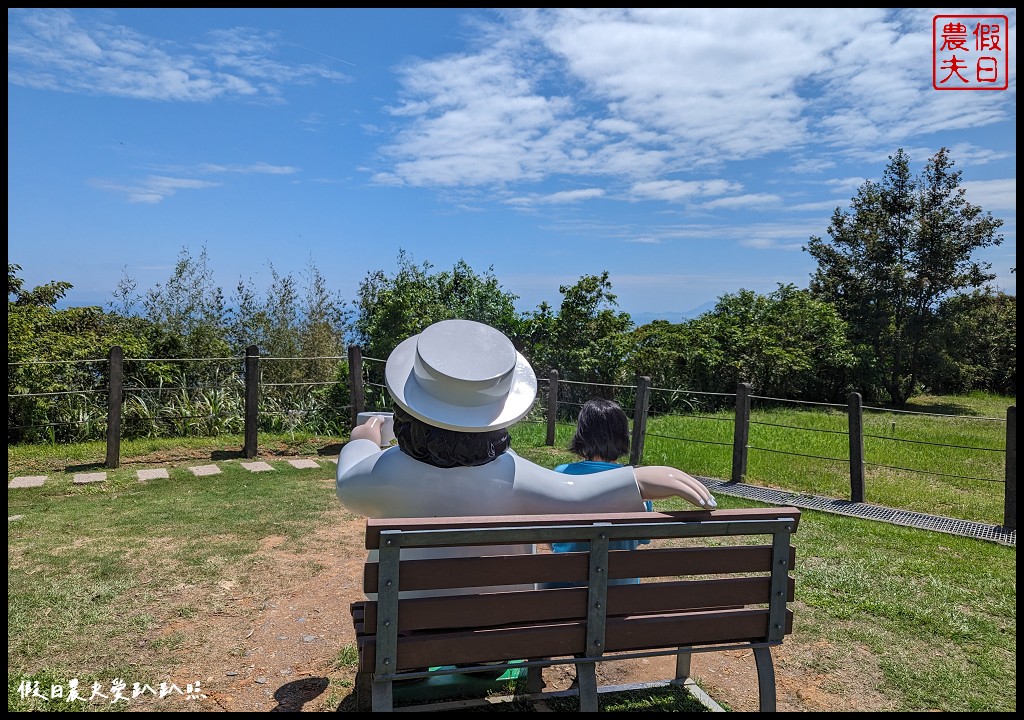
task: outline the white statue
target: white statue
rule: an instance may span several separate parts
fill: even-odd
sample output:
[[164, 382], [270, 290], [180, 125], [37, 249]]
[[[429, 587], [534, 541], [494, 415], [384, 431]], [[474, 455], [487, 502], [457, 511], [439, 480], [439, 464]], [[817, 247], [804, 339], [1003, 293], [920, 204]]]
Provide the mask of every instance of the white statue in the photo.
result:
[[337, 473], [337, 496], [348, 509], [368, 517], [413, 517], [644, 511], [644, 501], [678, 496], [705, 510], [717, 505], [705, 486], [686, 472], [666, 466], [625, 467], [582, 477], [560, 474], [521, 457], [509, 448], [507, 428], [527, 415], [537, 395], [537, 380], [532, 368], [504, 334], [488, 325], [466, 320], [447, 320], [433, 324], [419, 334], [402, 341], [388, 357], [385, 373], [387, 388], [395, 404], [394, 433], [399, 445], [380, 449], [382, 419], [377, 415], [353, 429], [350, 441], [340, 451]]

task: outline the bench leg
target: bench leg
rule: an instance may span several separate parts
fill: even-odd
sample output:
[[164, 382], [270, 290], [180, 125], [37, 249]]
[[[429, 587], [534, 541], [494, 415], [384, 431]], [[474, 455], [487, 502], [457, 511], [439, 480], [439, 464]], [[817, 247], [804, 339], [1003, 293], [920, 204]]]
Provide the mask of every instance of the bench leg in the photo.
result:
[[370, 711], [372, 708], [372, 678], [370, 673], [362, 672], [357, 672], [355, 679], [355, 687], [356, 707], [357, 711]]
[[380, 681], [374, 680], [372, 683], [372, 712], [389, 712], [393, 711], [393, 704], [392, 681], [388, 680]]
[[760, 712], [776, 712], [776, 684], [770, 647], [758, 647], [753, 649], [757, 668], [759, 691]]
[[579, 691], [580, 712], [598, 712], [598, 697], [596, 677], [596, 663], [592, 662], [579, 663], [575, 664]]
[[686, 647], [680, 647], [676, 659], [676, 667], [675, 678], [678, 680], [685, 680], [690, 678], [691, 670], [691, 660], [692, 654]]

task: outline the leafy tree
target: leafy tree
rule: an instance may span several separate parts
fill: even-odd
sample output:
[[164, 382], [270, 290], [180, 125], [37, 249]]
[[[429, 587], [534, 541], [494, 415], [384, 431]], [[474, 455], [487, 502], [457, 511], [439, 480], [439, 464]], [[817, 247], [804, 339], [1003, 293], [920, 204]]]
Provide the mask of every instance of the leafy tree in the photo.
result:
[[[636, 376], [650, 377], [652, 387], [662, 389], [677, 389], [693, 391], [707, 391], [707, 383], [698, 380], [688, 373], [698, 363], [687, 363], [688, 356], [708, 352], [718, 354], [713, 358], [704, 358], [701, 367], [718, 367], [722, 361], [719, 348], [713, 344], [704, 342], [695, 332], [696, 322], [672, 323], [665, 320], [656, 320], [633, 330], [627, 364]], [[660, 413], [684, 410], [694, 407], [694, 395], [685, 393], [679, 394], [658, 391], [651, 394], [650, 411]]]
[[721, 357], [725, 361], [713, 374], [720, 380], [728, 380], [731, 392], [739, 382], [748, 382], [760, 393], [783, 398], [798, 398], [810, 400], [845, 400], [847, 372], [853, 361], [846, 337], [846, 325], [838, 316], [834, 307], [791, 284], [779, 284], [778, 289], [765, 296], [746, 290], [722, 296], [713, 310], [694, 323], [697, 339], [709, 333], [718, 346], [713, 356], [705, 350], [701, 355]]
[[311, 257], [303, 274], [304, 284], [290, 274], [282, 275], [270, 264], [272, 282], [263, 300], [250, 284], [239, 281], [234, 297], [234, 306], [228, 313], [227, 337], [236, 354], [241, 355], [251, 345], [256, 345], [264, 359], [261, 363], [261, 376], [265, 387], [261, 402], [268, 429], [279, 430], [301, 422], [320, 431], [336, 431], [349, 414], [340, 408], [348, 403], [347, 364], [344, 345], [347, 314], [345, 301], [328, 289], [327, 282]]
[[358, 287], [353, 334], [353, 339], [367, 357], [384, 360], [399, 342], [420, 332], [433, 323], [448, 319], [467, 319], [489, 324], [515, 339], [520, 333], [521, 322], [514, 306], [517, 296], [503, 291], [491, 268], [480, 275], [461, 259], [449, 271], [433, 272], [431, 263], [416, 264], [404, 250], [399, 250], [396, 273], [390, 276], [381, 270], [369, 272]]
[[918, 178], [911, 175], [909, 158], [901, 148], [889, 160], [881, 182], [865, 181], [852, 200], [852, 210], [835, 209], [826, 238], [812, 236], [805, 249], [819, 263], [809, 286], [816, 296], [833, 303], [849, 327], [849, 336], [857, 358], [856, 383], [868, 397], [886, 398], [901, 405], [917, 390], [930, 348], [928, 340], [942, 322], [938, 310], [944, 300], [980, 287], [994, 278], [989, 264], [972, 259], [974, 251], [1003, 243], [997, 231], [1003, 223], [967, 200], [947, 148], [942, 148], [929, 160]]
[[586, 383], [615, 384], [623, 381], [630, 336], [633, 324], [629, 314], [615, 310], [617, 299], [613, 293], [608, 270], [599, 275], [582, 276], [573, 286], [560, 286], [559, 291], [563, 297], [557, 314], [553, 314], [547, 303], [542, 303], [532, 315], [526, 319], [525, 334], [526, 344], [535, 370], [544, 374], [549, 369], [557, 369], [562, 379]]
[[847, 387], [847, 371], [854, 361], [845, 336], [846, 326], [831, 305], [792, 285], [780, 284], [776, 291], [764, 296], [748, 290], [721, 296], [713, 310], [684, 323], [673, 325], [663, 321], [640, 328], [633, 333], [633, 351], [629, 362], [638, 374], [649, 375], [656, 386], [719, 393], [733, 393], [738, 382], [750, 382], [758, 393], [777, 397], [822, 400], [842, 400]]
[[32, 306], [41, 307], [52, 307], [66, 295], [67, 291], [73, 287], [71, 283], [60, 281], [52, 281], [44, 285], [38, 286], [30, 290], [24, 290], [24, 280], [16, 275], [23, 269], [20, 265], [9, 263], [9, 277], [8, 286], [9, 302], [18, 307]]
[[229, 354], [230, 349], [224, 336], [227, 313], [223, 292], [215, 283], [207, 252], [204, 246], [197, 258], [193, 258], [186, 247], [181, 250], [174, 270], [168, 280], [145, 292], [142, 298], [144, 314], [156, 331], [151, 344], [159, 357], [178, 358], [222, 357]]
[[[271, 281], [265, 299], [261, 299], [251, 285], [239, 282], [234, 295], [234, 308], [228, 311], [227, 335], [233, 351], [241, 356], [249, 345], [257, 345], [262, 356], [281, 360], [273, 360], [263, 366], [264, 377], [270, 381], [297, 381], [301, 379], [299, 366], [293, 363], [286, 363], [285, 359], [305, 356], [302, 339], [304, 320], [300, 285], [292, 274], [282, 275], [270, 264]], [[330, 348], [333, 352], [323, 354], [337, 354], [337, 346]], [[313, 312], [329, 312], [325, 308]]]
[[978, 389], [1010, 396], [1016, 396], [1016, 297], [986, 288], [967, 295], [954, 296], [943, 302], [938, 311], [940, 321], [937, 332], [929, 337], [930, 352], [922, 372], [922, 382], [929, 391], [935, 393], [962, 393]]
[[330, 291], [327, 280], [311, 259], [307, 267], [306, 281], [300, 307], [301, 321], [299, 328], [299, 346], [302, 357], [323, 359], [310, 361], [306, 370], [306, 377], [319, 381], [327, 379], [336, 373], [339, 363], [329, 358], [344, 358], [346, 354], [345, 338], [349, 314], [346, 301], [342, 299], [339, 293]]
[[232, 308], [228, 310], [225, 336], [233, 354], [242, 355], [250, 345], [257, 345], [263, 353], [268, 346], [268, 338], [270, 334], [270, 322], [269, 315], [263, 301], [251, 283], [239, 279], [232, 296]]
[[107, 351], [114, 345], [121, 346], [128, 353], [146, 354], [147, 347], [144, 335], [139, 333], [135, 324], [114, 313], [107, 313], [98, 307], [76, 307], [60, 310], [54, 306], [73, 285], [67, 282], [55, 281], [27, 290], [18, 274], [20, 265], [9, 264], [8, 342], [8, 442], [67, 441], [101, 438], [106, 426], [106, 389], [109, 378]]

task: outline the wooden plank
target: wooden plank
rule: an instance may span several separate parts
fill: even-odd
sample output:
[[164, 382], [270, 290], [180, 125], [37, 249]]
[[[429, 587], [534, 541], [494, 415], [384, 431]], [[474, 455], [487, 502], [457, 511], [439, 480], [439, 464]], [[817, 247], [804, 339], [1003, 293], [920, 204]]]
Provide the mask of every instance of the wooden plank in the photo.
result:
[[[400, 591], [434, 590], [554, 582], [586, 583], [589, 565], [587, 553], [545, 553], [532, 555], [500, 555], [480, 557], [448, 558], [402, 561], [400, 573]], [[680, 576], [764, 572], [770, 568], [771, 547], [766, 545], [642, 549], [638, 551], [615, 551], [609, 554], [609, 578]], [[364, 587], [366, 592], [377, 592], [378, 568], [377, 562], [367, 562], [364, 567]], [[790, 568], [796, 563], [795, 548], [790, 548]]]
[[[475, 627], [494, 627], [513, 623], [527, 625], [537, 623], [567, 621], [585, 621], [587, 617], [587, 588], [577, 588], [406, 599], [400, 601], [398, 623], [399, 632], [463, 628], [470, 624]], [[608, 617], [751, 605], [765, 605], [769, 602], [770, 580], [767, 576], [758, 577], [655, 583], [608, 587], [607, 611]], [[360, 620], [370, 627], [375, 627], [377, 620], [377, 602], [367, 601]], [[794, 584], [790, 578], [788, 601], [793, 600]]]
[[665, 512], [577, 514], [517, 515], [458, 517], [409, 518], [369, 518], [366, 522], [366, 549], [378, 549], [380, 532], [387, 529], [412, 530], [451, 528], [534, 526], [545, 526], [569, 524], [590, 524], [596, 522], [607, 522], [615, 524], [696, 521], [762, 520], [791, 517], [795, 520], [792, 532], [796, 532], [801, 511], [794, 507], [774, 507], [770, 508], [745, 508], [708, 511], [700, 510]]
[[[584, 622], [544, 624], [524, 627], [416, 633], [398, 638], [398, 657], [393, 664], [396, 672], [412, 670], [443, 664], [460, 665], [546, 657], [564, 657], [585, 653], [586, 627]], [[606, 630], [605, 652], [610, 653], [729, 643], [750, 643], [765, 642], [768, 630], [768, 609], [743, 609], [609, 618]], [[376, 647], [371, 636], [356, 639], [360, 648], [360, 668], [374, 668]], [[786, 633], [792, 633], [792, 611], [787, 610]]]

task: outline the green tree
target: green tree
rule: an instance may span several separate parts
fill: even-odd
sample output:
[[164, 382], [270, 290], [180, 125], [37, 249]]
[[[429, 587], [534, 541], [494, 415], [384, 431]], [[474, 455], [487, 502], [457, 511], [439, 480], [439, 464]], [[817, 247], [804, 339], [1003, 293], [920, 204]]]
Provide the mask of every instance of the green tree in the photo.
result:
[[[694, 391], [708, 391], [709, 384], [693, 376], [690, 371], [697, 366], [711, 368], [720, 366], [723, 360], [717, 344], [703, 342], [694, 332], [695, 320], [684, 323], [671, 323], [665, 320], [656, 320], [637, 328], [632, 332], [627, 365], [636, 377], [645, 376], [650, 378], [652, 387], [664, 389], [676, 389]], [[695, 400], [693, 394], [656, 392], [650, 396], [650, 408], [652, 412], [664, 413], [694, 408]], [[712, 353], [714, 357], [703, 357], [699, 363], [687, 360], [704, 353]]]
[[147, 347], [145, 337], [136, 324], [115, 313], [108, 313], [97, 307], [75, 307], [59, 310], [55, 305], [73, 285], [62, 281], [55, 281], [30, 289], [25, 288], [18, 264], [9, 264], [8, 342], [8, 442], [69, 441], [101, 438], [106, 427], [106, 390], [109, 377], [107, 354], [111, 346], [121, 346], [125, 352], [146, 355]]
[[390, 276], [382, 270], [369, 272], [358, 287], [352, 340], [361, 347], [364, 355], [377, 359], [385, 359], [399, 342], [420, 332], [433, 323], [448, 319], [468, 319], [491, 325], [514, 339], [520, 335], [521, 321], [515, 309], [516, 296], [503, 290], [490, 267], [481, 275], [460, 259], [450, 271], [432, 272], [433, 265], [426, 262], [418, 266], [404, 250], [400, 250], [397, 259], [397, 271]]
[[52, 307], [64, 297], [68, 290], [72, 289], [72, 284], [64, 281], [53, 281], [29, 290], [24, 289], [24, 281], [16, 274], [22, 270], [21, 265], [9, 263], [9, 277], [8, 284], [9, 304], [18, 307], [32, 306], [39, 307]]
[[311, 259], [306, 269], [304, 290], [300, 306], [301, 320], [299, 328], [299, 344], [302, 357], [323, 359], [310, 361], [306, 370], [306, 376], [317, 381], [325, 380], [336, 374], [339, 362], [331, 358], [344, 358], [346, 354], [345, 340], [350, 312], [345, 301], [338, 292], [330, 290], [327, 280]]
[[227, 312], [223, 291], [215, 282], [205, 246], [197, 257], [193, 258], [188, 248], [182, 248], [173, 272], [166, 282], [157, 285], [144, 293], [141, 300], [143, 315], [151, 325], [153, 334], [151, 345], [158, 358], [206, 358], [227, 356], [231, 350], [226, 339]]
[[655, 386], [715, 393], [733, 393], [738, 382], [750, 382], [758, 393], [776, 397], [812, 400], [843, 400], [847, 387], [847, 373], [853, 361], [846, 337], [846, 325], [838, 316], [834, 307], [791, 284], [780, 284], [775, 292], [763, 295], [747, 290], [721, 296], [713, 310], [684, 323], [673, 325], [663, 321], [639, 328], [634, 333], [630, 365], [639, 374], [650, 376]]
[[881, 182], [866, 181], [852, 199], [851, 210], [836, 209], [828, 229], [829, 238], [812, 236], [805, 249], [819, 263], [809, 286], [816, 296], [832, 303], [849, 326], [849, 336], [857, 358], [855, 380], [866, 396], [903, 404], [917, 390], [930, 348], [928, 340], [940, 324], [939, 305], [946, 299], [980, 287], [994, 278], [989, 264], [972, 258], [976, 250], [1003, 243], [997, 231], [1003, 223], [967, 200], [948, 150], [942, 147], [928, 162], [918, 178], [911, 175], [910, 159], [901, 148], [889, 160]]
[[560, 286], [559, 291], [563, 296], [557, 315], [543, 302], [532, 315], [526, 318], [525, 335], [526, 345], [535, 370], [542, 373], [555, 368], [562, 379], [586, 383], [615, 384], [626, 380], [624, 373], [633, 323], [629, 315], [616, 310], [617, 298], [613, 293], [608, 270], [599, 275], [582, 276], [573, 286]]
[[228, 311], [227, 336], [234, 353], [241, 355], [249, 345], [257, 345], [261, 355], [276, 358], [303, 358], [302, 362], [270, 362], [265, 369], [268, 378], [278, 381], [324, 381], [334, 376], [339, 358], [343, 357], [348, 311], [339, 293], [330, 291], [326, 279], [311, 258], [301, 276], [305, 281], [304, 285], [291, 274], [282, 275], [270, 263], [271, 283], [263, 300], [249, 282], [239, 282], [233, 296], [233, 307]]
[[954, 296], [943, 302], [938, 311], [940, 321], [937, 332], [929, 337], [930, 350], [922, 375], [922, 382], [930, 392], [939, 394], [968, 392], [972, 390], [982, 390], [1012, 396], [1016, 395], [1016, 297], [986, 288], [970, 294]]
[[320, 432], [340, 432], [349, 414], [342, 408], [348, 403], [347, 363], [345, 359], [346, 303], [337, 292], [330, 292], [325, 278], [311, 257], [299, 281], [291, 274], [281, 274], [270, 263], [271, 283], [264, 298], [248, 283], [239, 281], [233, 299], [233, 307], [229, 310], [227, 336], [235, 353], [241, 355], [251, 345], [256, 345], [262, 358], [261, 422], [272, 430], [290, 429], [300, 422]]

